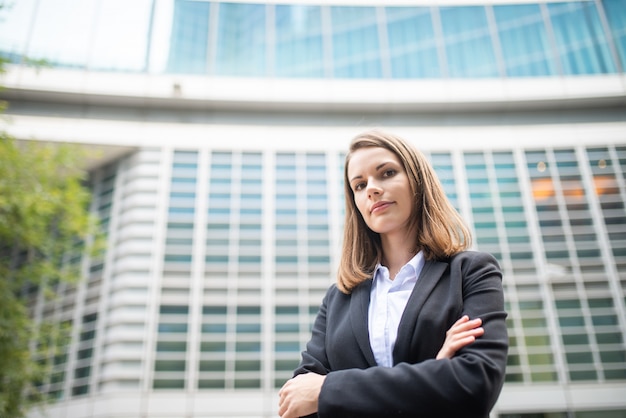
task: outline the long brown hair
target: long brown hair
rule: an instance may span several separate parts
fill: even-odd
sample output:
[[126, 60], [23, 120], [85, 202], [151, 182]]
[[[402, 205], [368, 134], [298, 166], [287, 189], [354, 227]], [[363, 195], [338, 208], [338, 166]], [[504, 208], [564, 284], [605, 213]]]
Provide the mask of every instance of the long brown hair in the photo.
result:
[[399, 137], [382, 131], [374, 130], [359, 134], [351, 141], [344, 168], [345, 218], [341, 260], [339, 266], [337, 282], [338, 288], [345, 293], [350, 293], [357, 285], [371, 277], [376, 265], [383, 258], [380, 235], [369, 228], [366, 224], [354, 201], [354, 194], [350, 186], [348, 176], [348, 167], [352, 154], [359, 149], [369, 147], [379, 147], [387, 149], [396, 155], [402, 164], [409, 179], [410, 188], [414, 197], [412, 214], [409, 228], [418, 232], [415, 238], [415, 252], [421, 250], [427, 260], [446, 258], [466, 249], [471, 245], [471, 234], [465, 223], [444, 193], [443, 188], [431, 165], [425, 157], [416, 147]]

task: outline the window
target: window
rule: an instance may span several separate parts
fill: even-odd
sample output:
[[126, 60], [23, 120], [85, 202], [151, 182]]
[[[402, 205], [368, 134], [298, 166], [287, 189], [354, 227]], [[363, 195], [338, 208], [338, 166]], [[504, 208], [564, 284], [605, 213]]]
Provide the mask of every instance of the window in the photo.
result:
[[468, 6], [464, 7], [440, 7], [440, 14], [448, 66], [447, 70], [450, 77], [495, 77], [499, 76], [485, 9], [481, 6]]
[[261, 4], [219, 3], [219, 16], [215, 69], [216, 75], [241, 76], [266, 76], [266, 28], [265, 5]]
[[276, 46], [274, 70], [275, 75], [281, 77], [311, 77], [320, 78], [324, 76], [323, 40], [321, 7], [304, 5], [275, 5], [275, 26]]
[[382, 78], [382, 66], [380, 58], [380, 46], [379, 42], [376, 11], [374, 7], [331, 6], [331, 15], [332, 27], [334, 76], [340, 78]]
[[569, 75], [580, 74], [612, 73], [616, 71], [615, 64], [612, 60], [607, 43], [594, 2], [568, 2], [566, 3], [547, 3], [549, 14], [556, 41], [559, 58], [564, 73]]

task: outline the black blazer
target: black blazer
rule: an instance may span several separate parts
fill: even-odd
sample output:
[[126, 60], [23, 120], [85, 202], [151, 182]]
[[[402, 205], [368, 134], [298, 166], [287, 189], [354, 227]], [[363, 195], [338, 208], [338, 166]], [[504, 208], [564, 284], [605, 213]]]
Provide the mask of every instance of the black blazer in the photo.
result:
[[[377, 367], [370, 345], [368, 333], [368, 309], [372, 280], [367, 280], [356, 287], [350, 295], [342, 294], [335, 285], [330, 287], [323, 301], [313, 327], [311, 338], [294, 375], [311, 372], [327, 375], [319, 397], [317, 417], [441, 417], [486, 418], [497, 400], [503, 384], [508, 347], [501, 274], [497, 261], [487, 253], [467, 251], [442, 261], [427, 261], [414, 288], [400, 322], [393, 355], [394, 367]], [[446, 332], [464, 313], [472, 319], [481, 317], [485, 333], [473, 343], [458, 351], [452, 359], [434, 360], [444, 341]]]

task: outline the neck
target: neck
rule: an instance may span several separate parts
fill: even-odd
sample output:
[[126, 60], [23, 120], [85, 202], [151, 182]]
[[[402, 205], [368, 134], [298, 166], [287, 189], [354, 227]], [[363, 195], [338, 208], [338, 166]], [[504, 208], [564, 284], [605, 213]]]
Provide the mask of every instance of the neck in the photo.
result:
[[415, 245], [412, 240], [404, 239], [391, 239], [391, 237], [385, 236], [381, 236], [381, 240], [383, 255], [381, 263], [388, 268], [390, 274], [390, 278], [393, 279], [403, 266], [415, 256]]

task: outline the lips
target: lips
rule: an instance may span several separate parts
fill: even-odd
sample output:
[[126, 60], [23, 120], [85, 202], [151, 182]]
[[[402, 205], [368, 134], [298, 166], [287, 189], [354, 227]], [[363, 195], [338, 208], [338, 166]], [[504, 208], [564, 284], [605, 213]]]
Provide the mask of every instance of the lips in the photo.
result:
[[381, 201], [376, 203], [371, 207], [370, 212], [371, 213], [379, 212], [383, 210], [392, 204], [392, 202], [385, 201]]

